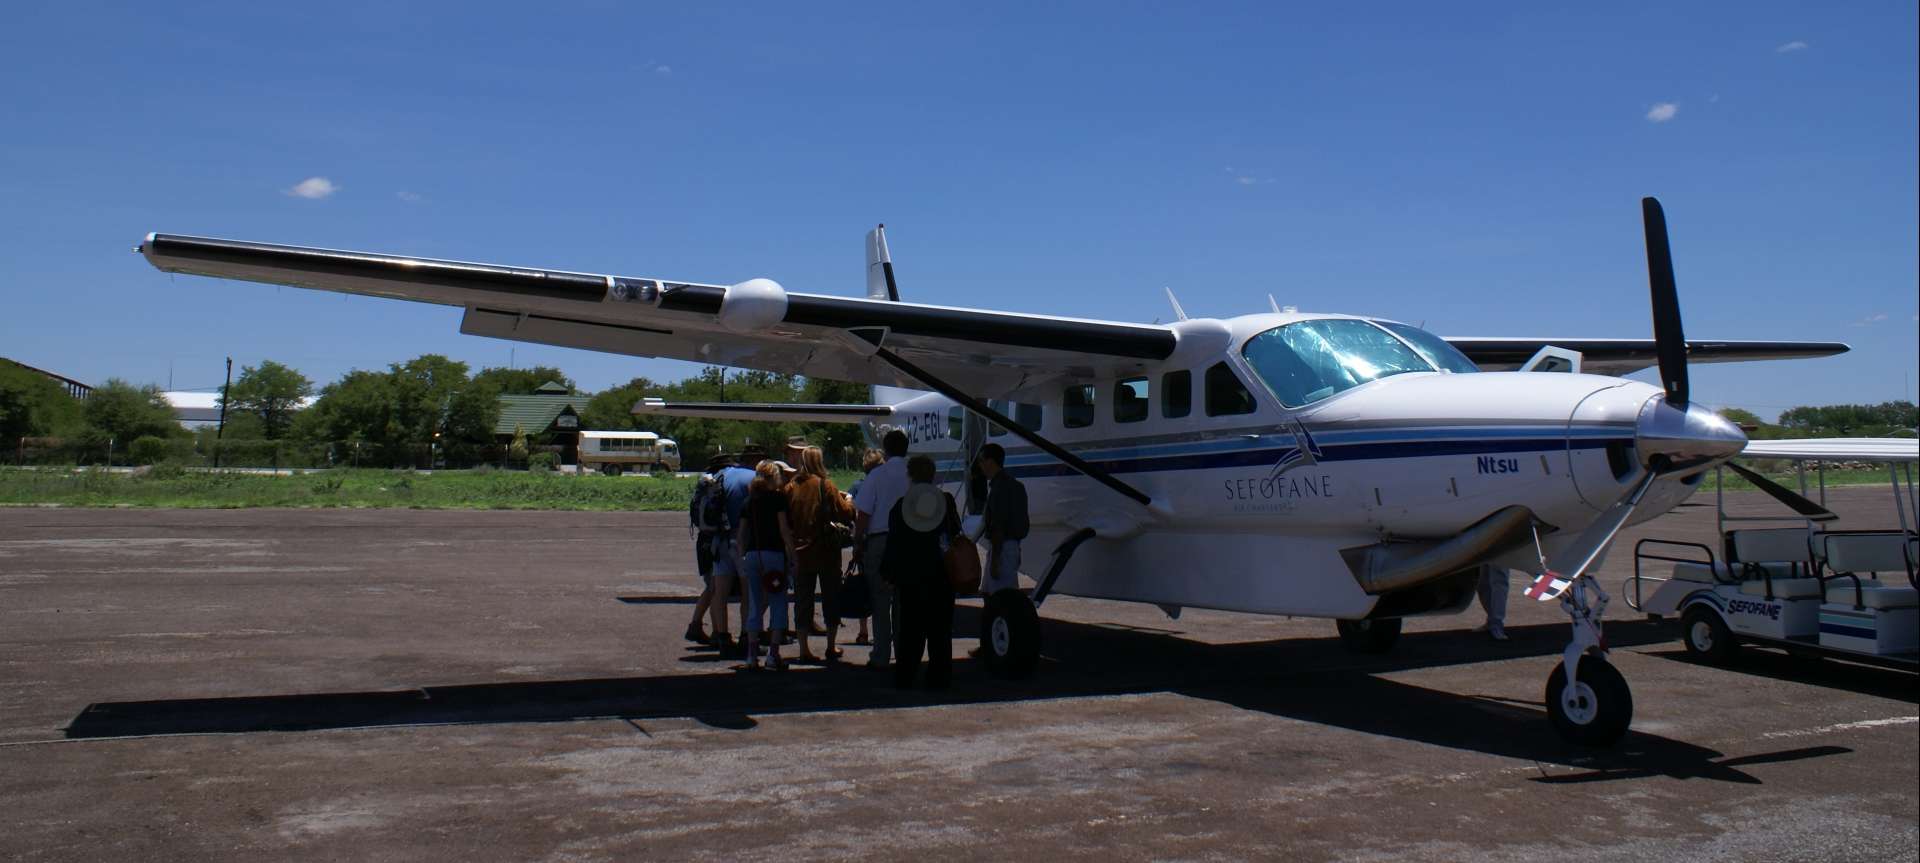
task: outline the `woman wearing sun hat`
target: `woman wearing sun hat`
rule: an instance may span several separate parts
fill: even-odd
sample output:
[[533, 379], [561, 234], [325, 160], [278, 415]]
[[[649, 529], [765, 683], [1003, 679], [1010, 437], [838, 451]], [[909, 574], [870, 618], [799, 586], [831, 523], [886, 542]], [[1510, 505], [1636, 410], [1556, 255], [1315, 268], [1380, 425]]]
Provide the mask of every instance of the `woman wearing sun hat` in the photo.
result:
[[925, 685], [930, 689], [946, 689], [951, 681], [954, 595], [944, 562], [946, 544], [959, 528], [959, 519], [952, 497], [934, 485], [935, 463], [927, 456], [915, 456], [907, 461], [908, 491], [888, 514], [889, 539], [882, 565], [882, 575], [889, 579], [898, 595], [901, 623], [896, 627], [895, 686], [911, 689], [923, 650], [929, 659]]

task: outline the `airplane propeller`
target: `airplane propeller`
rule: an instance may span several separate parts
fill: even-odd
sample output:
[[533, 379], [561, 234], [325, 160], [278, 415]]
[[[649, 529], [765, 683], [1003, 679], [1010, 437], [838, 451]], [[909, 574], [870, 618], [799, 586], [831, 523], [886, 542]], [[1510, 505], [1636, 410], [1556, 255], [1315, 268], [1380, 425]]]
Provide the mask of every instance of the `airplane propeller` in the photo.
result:
[[1635, 440], [1647, 473], [1581, 533], [1573, 544], [1556, 556], [1573, 564], [1563, 572], [1548, 571], [1540, 576], [1528, 594], [1542, 600], [1554, 598], [1591, 566], [1621, 529], [1658, 479], [1720, 463], [1811, 521], [1829, 521], [1838, 517], [1818, 504], [1731, 461], [1745, 445], [1745, 437], [1733, 425], [1705, 408], [1690, 405], [1687, 352], [1664, 210], [1655, 198], [1645, 197], [1642, 206], [1656, 355], [1664, 396], [1644, 407], [1640, 416]]

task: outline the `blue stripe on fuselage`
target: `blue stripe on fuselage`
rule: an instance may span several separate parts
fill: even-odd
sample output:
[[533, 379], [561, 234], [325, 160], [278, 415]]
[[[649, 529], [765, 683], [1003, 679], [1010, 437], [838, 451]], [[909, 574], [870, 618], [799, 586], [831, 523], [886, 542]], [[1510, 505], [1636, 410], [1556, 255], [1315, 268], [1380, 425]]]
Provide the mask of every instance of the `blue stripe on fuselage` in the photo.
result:
[[[1529, 434], [1491, 439], [1405, 440], [1418, 432], [1372, 433], [1364, 437], [1397, 436], [1402, 440], [1342, 443], [1348, 436], [1334, 434], [1314, 436], [1322, 453], [1315, 459], [1321, 463], [1350, 461], [1527, 452], [1555, 452], [1571, 449], [1596, 449], [1613, 442], [1632, 443], [1631, 437], [1568, 437], [1563, 429], [1555, 429], [1553, 435]], [[1299, 450], [1290, 437], [1275, 435], [1276, 440], [1288, 440], [1287, 445], [1242, 449], [1225, 449], [1245, 442], [1220, 441], [1159, 447], [1101, 449], [1080, 453], [1088, 462], [1113, 474], [1210, 469], [1273, 465], [1283, 457]], [[1008, 470], [1018, 478], [1074, 475], [1077, 471], [1042, 454], [1009, 458]]]

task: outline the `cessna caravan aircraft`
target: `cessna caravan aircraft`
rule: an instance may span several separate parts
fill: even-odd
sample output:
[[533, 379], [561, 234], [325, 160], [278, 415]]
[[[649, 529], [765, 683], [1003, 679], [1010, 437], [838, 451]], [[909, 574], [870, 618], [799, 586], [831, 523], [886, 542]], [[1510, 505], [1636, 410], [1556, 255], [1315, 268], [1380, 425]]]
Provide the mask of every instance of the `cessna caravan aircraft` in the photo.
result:
[[[1053, 593], [1152, 603], [1174, 616], [1186, 607], [1335, 619], [1346, 643], [1366, 652], [1390, 648], [1405, 616], [1458, 612], [1470, 604], [1481, 569], [1494, 565], [1537, 573], [1529, 596], [1560, 600], [1574, 622], [1572, 640], [1548, 681], [1546, 703], [1555, 727], [1575, 742], [1609, 744], [1625, 732], [1632, 713], [1630, 690], [1607, 660], [1599, 625], [1608, 597], [1586, 573], [1622, 526], [1668, 511], [1694, 491], [1705, 472], [1739, 454], [1747, 441], [1736, 427], [1688, 398], [1687, 363], [1819, 357], [1848, 351], [1842, 343], [1685, 340], [1662, 212], [1653, 198], [1643, 201], [1654, 315], [1654, 339], [1450, 338], [1392, 320], [1281, 309], [1224, 319], [1185, 317], [1164, 326], [902, 302], [882, 228], [869, 234], [867, 297], [795, 293], [764, 277], [726, 285], [481, 264], [152, 233], [136, 249], [159, 270], [464, 307], [463, 334], [864, 382], [874, 387], [873, 405], [637, 404], [636, 413], [862, 422], [872, 437], [898, 427], [958, 485], [969, 457], [988, 440], [1007, 447], [1007, 468], [1027, 484], [1032, 512], [1029, 560], [1048, 560], [1031, 595], [1012, 589], [987, 597], [982, 636], [990, 669], [1016, 677], [1031, 672], [1039, 655], [1038, 605]], [[1816, 518], [1824, 509], [1754, 475], [1768, 492]], [[1662, 387], [1612, 376], [1658, 364]]]

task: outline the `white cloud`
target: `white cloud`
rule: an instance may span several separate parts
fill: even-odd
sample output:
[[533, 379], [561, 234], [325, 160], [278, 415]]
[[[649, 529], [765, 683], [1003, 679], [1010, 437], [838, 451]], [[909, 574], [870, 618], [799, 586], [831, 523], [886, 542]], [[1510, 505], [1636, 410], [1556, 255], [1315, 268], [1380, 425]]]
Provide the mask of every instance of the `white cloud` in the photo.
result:
[[305, 179], [284, 192], [289, 195], [309, 199], [322, 199], [330, 196], [339, 190], [338, 186], [326, 177], [315, 176]]
[[1887, 313], [1876, 313], [1867, 316], [1853, 323], [1852, 326], [1859, 327], [1864, 327], [1879, 323], [1888, 319]]
[[1250, 186], [1259, 184], [1264, 181], [1251, 176], [1242, 175], [1234, 177], [1234, 182], [1240, 185], [1246, 186]]
[[1670, 102], [1662, 102], [1654, 105], [1648, 110], [1645, 116], [1647, 120], [1657, 123], [1664, 123], [1674, 119], [1678, 111], [1678, 104]]
[[1780, 45], [1776, 47], [1775, 52], [1781, 54], [1792, 53], [1806, 50], [1809, 46], [1805, 41], [1795, 40]]
[[402, 201], [409, 204], [418, 203], [423, 200], [423, 196], [418, 193], [410, 191], [403, 190], [395, 193], [397, 198]]
[[671, 75], [673, 70], [671, 66], [664, 64], [659, 64], [654, 67], [653, 70], [656, 74], [665, 75]]

